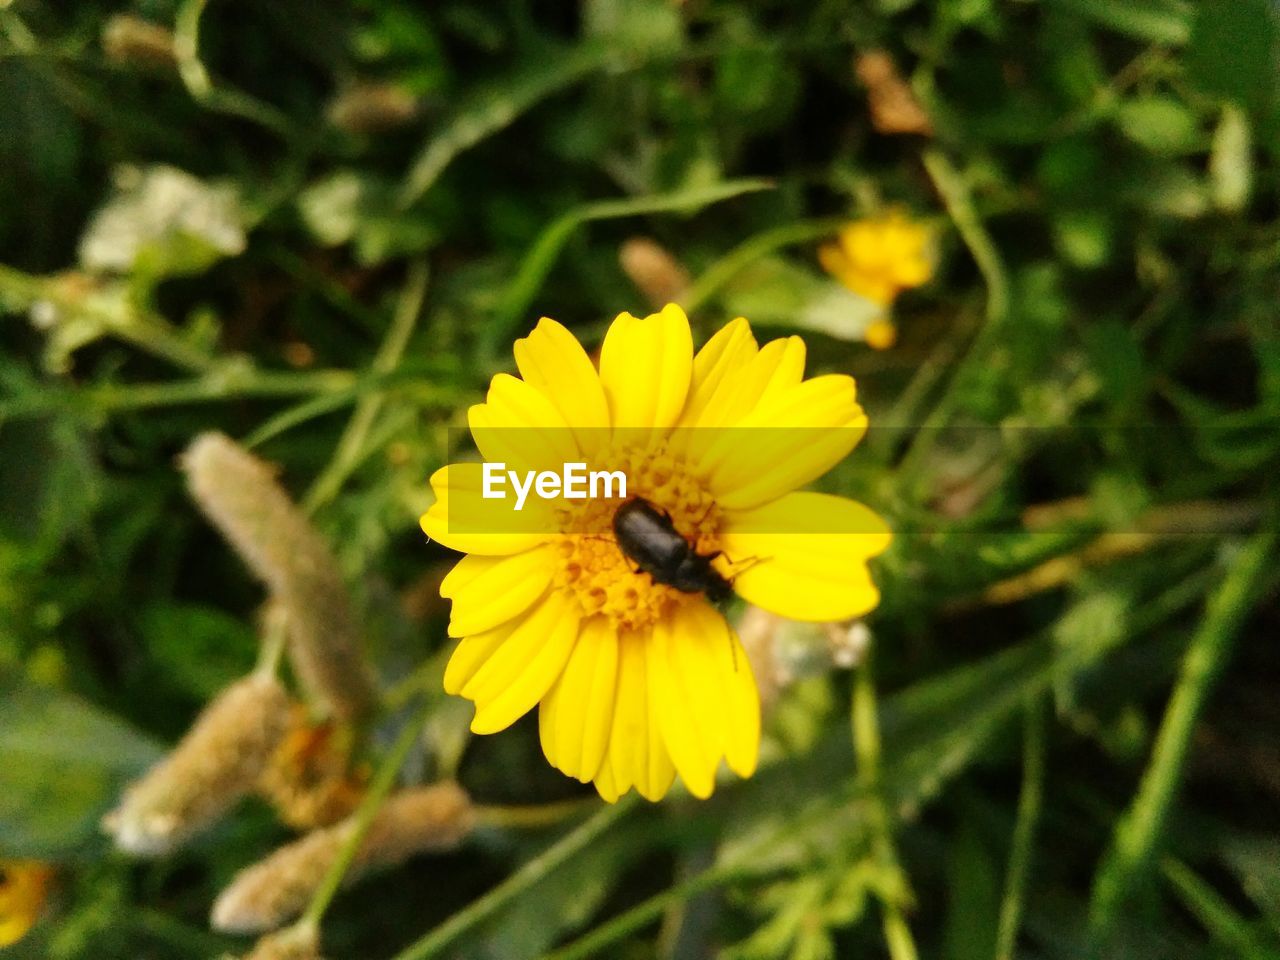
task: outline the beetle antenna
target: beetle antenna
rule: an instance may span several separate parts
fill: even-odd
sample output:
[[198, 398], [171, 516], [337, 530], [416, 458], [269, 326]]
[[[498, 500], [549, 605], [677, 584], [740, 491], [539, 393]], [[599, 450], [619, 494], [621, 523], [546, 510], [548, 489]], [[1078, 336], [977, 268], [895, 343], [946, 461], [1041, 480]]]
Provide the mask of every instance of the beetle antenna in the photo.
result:
[[[732, 558], [727, 558], [730, 566], [730, 579], [736, 577], [747, 570], [759, 564], [774, 558], [767, 556], [762, 556], [754, 555], [735, 562]], [[740, 569], [738, 565], [742, 565]]]

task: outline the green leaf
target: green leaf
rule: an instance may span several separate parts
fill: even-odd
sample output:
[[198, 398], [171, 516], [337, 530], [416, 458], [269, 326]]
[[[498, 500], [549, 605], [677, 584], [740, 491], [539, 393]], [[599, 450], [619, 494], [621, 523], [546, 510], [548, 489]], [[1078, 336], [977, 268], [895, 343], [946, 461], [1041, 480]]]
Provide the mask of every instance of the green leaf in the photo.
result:
[[118, 720], [68, 694], [31, 684], [8, 671], [0, 676], [0, 799], [0, 841], [6, 855], [58, 860], [72, 856], [84, 849], [98, 834], [98, 821], [115, 801], [122, 787], [160, 757], [160, 747]]
[[944, 929], [943, 960], [989, 960], [994, 954], [1001, 895], [1000, 866], [978, 830], [967, 817], [962, 817], [957, 835], [950, 844], [947, 861], [949, 899]]
[[1118, 407], [1125, 407], [1135, 402], [1145, 392], [1146, 368], [1141, 350], [1131, 327], [1116, 321], [1106, 321], [1089, 328], [1085, 339], [1094, 370], [1102, 380], [1102, 385], [1112, 403]]
[[62, 418], [48, 417], [0, 423], [0, 538], [10, 538], [23, 543], [55, 544], [86, 517], [95, 499], [98, 485], [98, 471], [81, 436], [73, 424]]
[[1279, 72], [1276, 58], [1280, 29], [1273, 4], [1265, 0], [1232, 0], [1200, 4], [1192, 32], [1186, 61], [1189, 77], [1204, 91], [1257, 110], [1265, 109], [1275, 103]]
[[1168, 96], [1148, 95], [1125, 101], [1118, 108], [1116, 118], [1121, 130], [1127, 137], [1154, 154], [1165, 156], [1177, 156], [1196, 151], [1204, 144], [1195, 115], [1180, 101]]
[[232, 682], [250, 671], [255, 661], [258, 645], [255, 631], [250, 626], [216, 608], [194, 604], [158, 603], [147, 608], [142, 617], [141, 626], [148, 650], [169, 679], [188, 692], [202, 699], [209, 699]]
[[1226, 104], [1212, 139], [1209, 169], [1209, 189], [1213, 204], [1217, 209], [1230, 213], [1238, 213], [1247, 206], [1253, 179], [1253, 161], [1249, 120], [1244, 111], [1234, 104]]
[[1064, 211], [1056, 217], [1053, 224], [1055, 244], [1066, 260], [1078, 267], [1089, 269], [1103, 266], [1111, 256], [1114, 230], [1111, 216], [1106, 211], [1095, 208], [1073, 208]]
[[1116, 32], [1139, 40], [1175, 45], [1185, 44], [1191, 36], [1192, 20], [1196, 8], [1183, 0], [1052, 0], [1052, 5], [1085, 17]]
[[1241, 835], [1229, 838], [1222, 849], [1222, 857], [1235, 875], [1242, 889], [1266, 917], [1276, 933], [1280, 935], [1280, 840], [1272, 836], [1249, 836]]
[[584, 34], [591, 39], [606, 42], [614, 47], [642, 54], [671, 54], [680, 50], [684, 43], [684, 23], [679, 7], [663, 0], [588, 0], [583, 6], [582, 14]]

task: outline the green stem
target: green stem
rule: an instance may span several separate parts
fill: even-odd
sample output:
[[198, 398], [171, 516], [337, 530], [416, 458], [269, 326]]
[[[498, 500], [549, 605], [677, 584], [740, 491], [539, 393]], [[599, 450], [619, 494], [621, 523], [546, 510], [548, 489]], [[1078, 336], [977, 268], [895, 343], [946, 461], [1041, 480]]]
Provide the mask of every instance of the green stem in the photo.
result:
[[7, 296], [18, 309], [29, 309], [35, 302], [46, 301], [67, 314], [81, 318], [93, 326], [96, 335], [111, 335], [155, 356], [191, 372], [204, 373], [215, 367], [218, 359], [186, 342], [163, 318], [131, 306], [123, 316], [96, 307], [79, 297], [68, 296], [61, 290], [57, 277], [40, 277], [0, 264], [0, 297]]
[[1207, 601], [1204, 619], [1192, 638], [1156, 740], [1151, 759], [1132, 804], [1115, 828], [1110, 848], [1101, 863], [1094, 882], [1089, 921], [1095, 944], [1101, 948], [1118, 920], [1120, 913], [1148, 872], [1167, 817], [1176, 796], [1191, 738], [1206, 700], [1223, 669], [1251, 603], [1271, 569], [1270, 562], [1277, 536], [1269, 530], [1256, 534], [1233, 559], [1221, 583]]
[[[855, 673], [851, 716], [857, 783], [866, 799], [868, 828], [872, 838], [872, 854], [886, 872], [900, 874], [901, 870], [894, 845], [889, 811], [881, 789], [880, 774], [881, 742], [876, 691], [873, 671], [874, 651], [869, 649], [863, 663]], [[899, 899], [885, 895], [881, 898], [883, 931], [891, 960], [916, 960], [918, 953]]]
[[424, 699], [405, 724], [395, 742], [382, 761], [370, 786], [355, 814], [355, 825], [313, 896], [308, 908], [296, 924], [301, 927], [317, 928], [326, 910], [339, 889], [347, 872], [393, 785], [406, 757], [421, 735], [423, 723], [435, 700], [429, 697]]
[[549, 96], [577, 83], [602, 69], [618, 55], [609, 44], [588, 44], [508, 77], [501, 85], [478, 91], [458, 108], [454, 115], [439, 125], [412, 164], [399, 193], [397, 204], [403, 210], [413, 206], [435, 183], [450, 163], [459, 155], [510, 124], [522, 114]]
[[[382, 393], [371, 393], [359, 401], [336, 447], [330, 463], [316, 480], [304, 500], [304, 510], [313, 513], [336, 496], [345, 481], [358, 466], [369, 432], [382, 408], [385, 398]], [[423, 306], [427, 287], [428, 269], [424, 260], [411, 266], [386, 336], [372, 364], [372, 372], [381, 375], [390, 374], [399, 365]]]
[[908, 924], [900, 909], [894, 904], [884, 903], [883, 929], [889, 954], [892, 960], [917, 960], [918, 952]]
[[741, 867], [718, 866], [706, 870], [656, 895], [598, 927], [572, 943], [544, 956], [541, 960], [576, 960], [602, 954], [605, 948], [657, 920], [670, 907], [684, 902], [699, 894], [752, 874]]
[[693, 314], [705, 304], [741, 271], [754, 262], [774, 251], [792, 245], [814, 241], [833, 234], [845, 221], [838, 218], [832, 218], [787, 224], [761, 233], [747, 240], [711, 264], [692, 284], [682, 300], [682, 305], [688, 314]]
[[39, 416], [65, 409], [104, 414], [166, 406], [218, 401], [240, 397], [282, 397], [321, 394], [353, 389], [358, 383], [353, 373], [341, 370], [328, 370], [293, 372], [266, 372], [240, 368], [191, 380], [155, 383], [109, 384], [83, 388], [73, 393], [58, 391], [42, 391], [0, 406], [0, 419]]
[[950, 216], [982, 275], [987, 289], [986, 313], [988, 323], [979, 336], [986, 338], [992, 337], [994, 331], [1007, 317], [1010, 300], [1010, 288], [1003, 262], [973, 203], [968, 184], [941, 151], [931, 148], [924, 153], [923, 163], [942, 199]]
[[290, 406], [262, 422], [253, 432], [242, 439], [241, 444], [247, 449], [253, 449], [302, 424], [336, 411], [354, 402], [359, 395], [357, 390], [345, 390], [312, 397]]
[[592, 202], [570, 210], [553, 221], [543, 230], [524, 256], [514, 276], [503, 292], [495, 309], [493, 322], [483, 332], [482, 349], [486, 363], [496, 358], [498, 346], [515, 333], [567, 242], [579, 228], [590, 222], [669, 212], [690, 213], [741, 195], [773, 189], [775, 185], [771, 181], [755, 178], [723, 181], [709, 186], [638, 197]]
[[607, 806], [521, 867], [504, 881], [397, 955], [393, 960], [423, 960], [438, 955], [460, 936], [497, 912], [527, 890], [542, 881], [548, 874], [592, 844], [636, 804], [635, 794], [630, 794], [615, 804]]
[[[307, 371], [259, 371], [248, 365], [227, 360], [225, 368], [193, 380], [155, 383], [107, 384], [72, 391], [43, 390], [0, 405], [0, 419], [41, 416], [63, 410], [99, 415], [169, 406], [220, 401], [248, 397], [268, 398], [285, 397], [342, 396], [347, 399], [369, 390], [384, 389], [391, 384], [442, 374], [442, 370], [401, 368], [386, 375], [372, 374], [358, 376], [351, 371], [334, 369]], [[470, 396], [469, 392], [432, 383], [415, 382], [411, 389], [418, 403], [452, 405]]]
[[1046, 748], [1046, 738], [1044, 710], [1036, 698], [1028, 701], [1025, 709], [1023, 764], [1023, 778], [997, 931], [996, 960], [1014, 960], [1023, 902], [1032, 859], [1034, 841], [1042, 804]]
[[1230, 947], [1236, 955], [1247, 960], [1274, 960], [1275, 955], [1252, 931], [1248, 922], [1208, 883], [1185, 864], [1171, 857], [1161, 860], [1161, 871], [1187, 910], [1195, 916], [1206, 931], [1217, 941]]
[[215, 86], [198, 54], [200, 21], [208, 0], [186, 0], [179, 9], [175, 18], [173, 47], [180, 79], [194, 101], [206, 109], [255, 123], [287, 140], [293, 140], [298, 134], [285, 114], [273, 107], [241, 91]]
[[932, 449], [943, 427], [950, 423], [956, 406], [972, 376], [987, 363], [989, 348], [1001, 331], [1009, 313], [1010, 287], [1002, 259], [975, 208], [966, 181], [938, 149], [930, 149], [924, 153], [923, 162], [957, 230], [977, 265], [986, 285], [985, 321], [970, 345], [968, 352], [953, 375], [947, 389], [918, 432], [899, 467], [900, 476], [911, 476]]
[[595, 807], [595, 799], [585, 798], [541, 804], [517, 806], [482, 805], [474, 807], [478, 825], [500, 829], [537, 829], [558, 824], [582, 812], [586, 809]]

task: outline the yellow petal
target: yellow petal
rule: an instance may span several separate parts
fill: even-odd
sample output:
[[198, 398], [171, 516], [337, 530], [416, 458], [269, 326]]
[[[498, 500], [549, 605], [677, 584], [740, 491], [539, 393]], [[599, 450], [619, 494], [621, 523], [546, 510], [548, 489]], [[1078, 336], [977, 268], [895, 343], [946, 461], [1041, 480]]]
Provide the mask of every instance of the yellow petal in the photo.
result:
[[678, 306], [668, 305], [659, 313], [640, 319], [624, 312], [617, 317], [607, 333], [601, 350], [600, 373], [614, 428], [669, 428], [677, 422], [688, 396], [693, 366], [692, 333], [686, 316]]
[[594, 785], [602, 799], [611, 804], [616, 803], [623, 792], [618, 787], [613, 774], [611, 765], [606, 758], [594, 779]]
[[47, 863], [31, 860], [0, 860], [0, 949], [9, 946], [22, 939], [39, 918], [48, 894], [54, 871]]
[[455, 648], [448, 662], [443, 679], [443, 687], [449, 695], [458, 695], [476, 673], [493, 655], [515, 628], [519, 621], [511, 620], [487, 631], [463, 638]]
[[596, 370], [585, 350], [571, 332], [554, 320], [543, 318], [529, 336], [516, 341], [514, 348], [516, 363], [523, 379], [543, 393], [571, 427], [581, 450], [589, 456], [605, 438], [610, 422], [606, 398]]
[[655, 624], [649, 651], [652, 709], [657, 713], [661, 734], [675, 766], [691, 793], [701, 798], [709, 797], [714, 789], [715, 773], [727, 747], [729, 688], [734, 650], [728, 625], [718, 611], [702, 601], [678, 606], [671, 616]]
[[731, 671], [728, 677], [728, 700], [726, 708], [728, 720], [728, 738], [726, 746], [726, 760], [730, 768], [741, 777], [746, 778], [754, 774], [758, 761], [761, 726], [761, 710], [758, 690], [747, 654], [735, 632], [730, 627], [731, 651]]
[[555, 562], [550, 544], [544, 544], [531, 550], [509, 556], [492, 557], [473, 555], [464, 556], [442, 582], [440, 589], [441, 596], [452, 600], [451, 612], [448, 634], [452, 637], [468, 636], [486, 631], [523, 613], [546, 592], [555, 571]]
[[736, 592], [748, 601], [787, 618], [809, 621], [834, 621], [859, 616], [876, 607], [880, 597], [867, 568], [868, 559], [885, 551], [892, 537], [883, 519], [864, 506], [852, 500], [819, 493], [793, 493], [756, 509], [727, 514], [720, 547], [734, 570], [733, 585]]
[[437, 500], [420, 519], [421, 527], [428, 537], [451, 549], [466, 553], [493, 556], [510, 555], [528, 550], [546, 541], [556, 528], [555, 518], [546, 501], [530, 494], [521, 512], [514, 512], [514, 499], [483, 499], [482, 465], [478, 463], [459, 463], [441, 467], [429, 479]]
[[741, 510], [772, 500], [821, 476], [848, 454], [865, 433], [867, 419], [858, 403], [853, 379], [844, 375], [827, 375], [771, 392], [733, 429], [721, 431], [698, 462], [721, 508]]
[[841, 244], [823, 244], [818, 251], [819, 264], [838, 281], [850, 271], [851, 263]]
[[475, 443], [486, 461], [506, 463], [510, 469], [529, 470], [559, 470], [562, 464], [580, 458], [578, 446], [565, 418], [540, 390], [508, 374], [498, 374], [492, 379], [485, 403], [472, 406], [468, 412], [468, 420]]
[[514, 628], [462, 688], [462, 695], [476, 702], [477, 710], [470, 729], [477, 734], [493, 733], [506, 728], [535, 706], [559, 677], [571, 653], [578, 634], [580, 615], [576, 604], [561, 591], [554, 591], [526, 617], [516, 622]]
[[618, 639], [616, 630], [604, 616], [590, 618], [582, 627], [577, 643], [559, 679], [542, 702], [539, 715], [540, 736], [544, 751], [551, 763], [566, 774], [586, 783], [596, 777], [610, 737], [614, 708], [618, 663]]
[[734, 369], [726, 370], [709, 395], [702, 399], [696, 421], [681, 420], [689, 428], [673, 431], [670, 445], [673, 453], [683, 456], [696, 476], [705, 477], [710, 469], [716, 448], [726, 448], [735, 444], [751, 445], [754, 438], [734, 430], [765, 398], [802, 382], [806, 347], [798, 336], [775, 339], [749, 355], [742, 349], [735, 359], [742, 361]]
[[694, 427], [710, 425], [703, 421], [703, 415], [718, 395], [722, 393], [726, 381], [751, 362], [758, 352], [757, 343], [745, 318], [737, 318], [719, 330], [697, 353], [694, 360], [690, 393], [680, 420], [680, 427]]
[[662, 739], [653, 705], [647, 653], [652, 641], [651, 634], [631, 633], [619, 637], [619, 660], [614, 715], [609, 745], [596, 778], [597, 791], [610, 803], [634, 787], [647, 799], [655, 802], [664, 796], [674, 779], [675, 770]]

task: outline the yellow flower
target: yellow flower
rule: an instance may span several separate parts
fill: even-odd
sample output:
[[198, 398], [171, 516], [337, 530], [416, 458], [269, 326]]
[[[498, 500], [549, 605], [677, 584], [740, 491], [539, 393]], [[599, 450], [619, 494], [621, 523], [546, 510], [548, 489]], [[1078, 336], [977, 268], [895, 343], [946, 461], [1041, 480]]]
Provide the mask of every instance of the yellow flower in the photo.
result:
[[[805, 346], [796, 336], [758, 346], [744, 318], [723, 327], [695, 356], [689, 322], [680, 308], [670, 305], [643, 320], [623, 312], [611, 325], [600, 352], [599, 371], [570, 331], [546, 318], [514, 350], [521, 378], [498, 374], [484, 402], [468, 412], [472, 432], [486, 463], [545, 464], [575, 460], [626, 472], [628, 497], [648, 500], [745, 600], [791, 619], [829, 621], [861, 616], [879, 602], [865, 561], [887, 548], [891, 534], [870, 509], [839, 496], [797, 491], [845, 457], [865, 432], [866, 420], [848, 375], [804, 378]], [[684, 592], [642, 573], [617, 544], [611, 524], [622, 498], [527, 502], [519, 524], [498, 528], [468, 523], [495, 503], [482, 498], [482, 464], [456, 462], [430, 478], [437, 500], [420, 521], [428, 536], [467, 554], [443, 581], [440, 593], [453, 601], [449, 635], [461, 638], [445, 672], [445, 689], [475, 702], [474, 733], [497, 733], [538, 705], [541, 743], [550, 763], [614, 801], [633, 787], [651, 801], [663, 797], [678, 772], [693, 795], [708, 797], [722, 757], [739, 776], [750, 776], [756, 767], [760, 728], [759, 696], [746, 655], [722, 613], [700, 592]]]
[[890, 306], [902, 290], [922, 285], [931, 278], [933, 269], [933, 233], [927, 225], [908, 219], [901, 211], [893, 210], [883, 216], [856, 221], [839, 230], [836, 243], [824, 245], [819, 250], [819, 262], [835, 279], [852, 291], [882, 306]]
[[897, 331], [893, 321], [885, 317], [880, 317], [869, 324], [864, 332], [864, 339], [867, 345], [876, 350], [888, 350], [897, 342]]
[[50, 865], [39, 861], [27, 860], [0, 860], [0, 949], [19, 941], [36, 922], [42, 910], [49, 891], [54, 871]]

